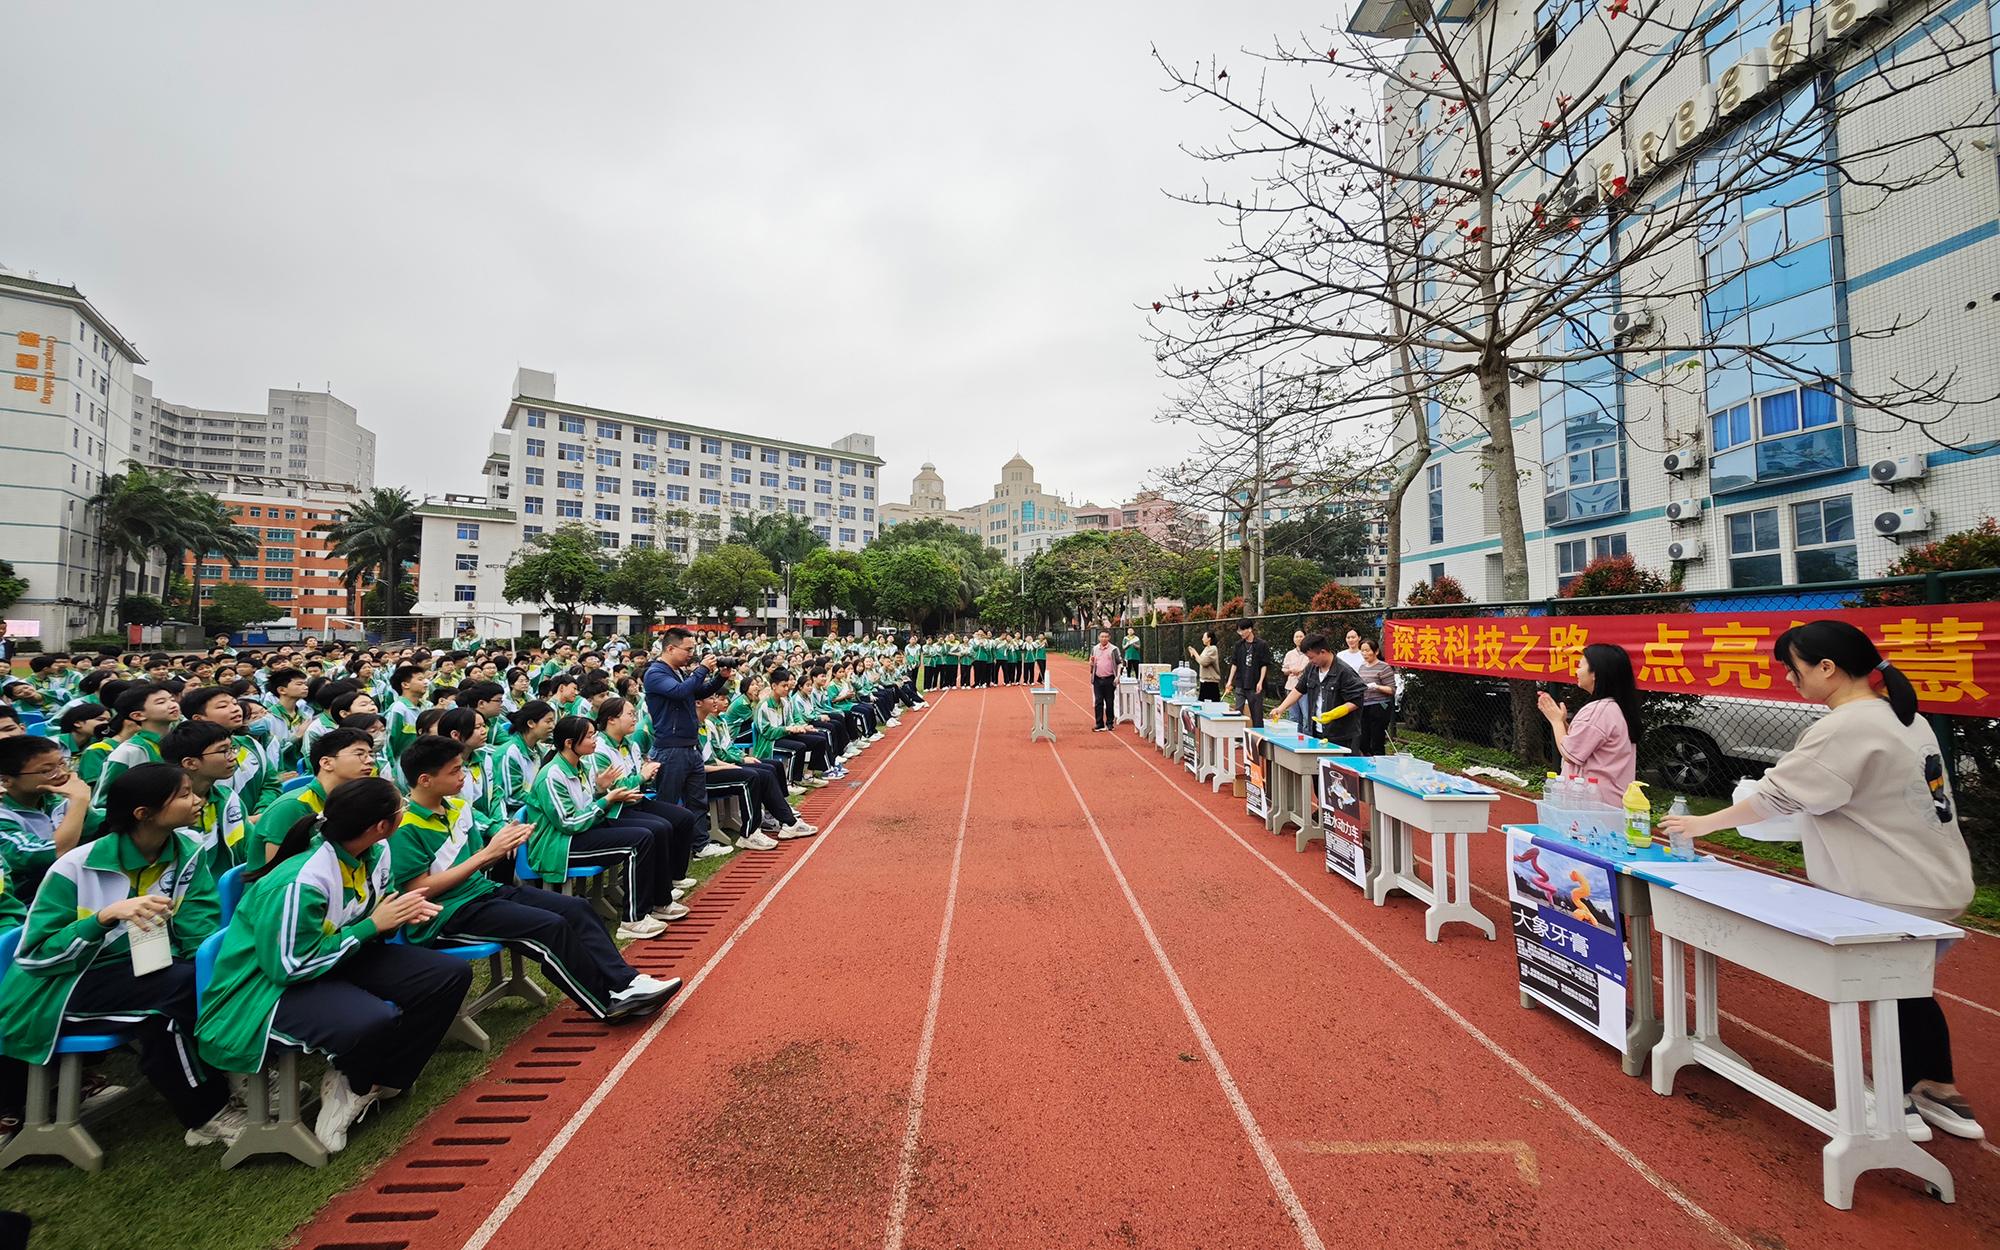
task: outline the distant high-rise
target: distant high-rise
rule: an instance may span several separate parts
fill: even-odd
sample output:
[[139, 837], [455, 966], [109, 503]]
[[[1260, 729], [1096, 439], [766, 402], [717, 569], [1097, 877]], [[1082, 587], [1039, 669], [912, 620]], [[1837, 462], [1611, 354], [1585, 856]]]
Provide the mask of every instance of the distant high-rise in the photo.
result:
[[374, 485], [376, 435], [359, 423], [356, 410], [329, 392], [273, 388], [268, 391], [266, 412], [251, 413], [199, 408], [154, 398], [151, 384], [140, 378], [142, 396], [135, 415], [133, 444], [135, 455], [145, 464], [203, 474], [294, 479], [341, 484], [365, 491]]

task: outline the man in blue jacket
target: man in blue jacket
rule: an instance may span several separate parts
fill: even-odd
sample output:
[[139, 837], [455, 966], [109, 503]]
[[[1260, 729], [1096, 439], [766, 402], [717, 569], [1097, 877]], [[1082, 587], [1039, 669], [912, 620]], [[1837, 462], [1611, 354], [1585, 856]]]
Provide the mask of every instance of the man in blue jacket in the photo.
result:
[[696, 705], [702, 699], [724, 687], [730, 675], [718, 671], [718, 658], [713, 652], [694, 663], [695, 640], [685, 628], [674, 627], [664, 631], [660, 654], [644, 670], [642, 682], [654, 737], [651, 758], [661, 764], [654, 781], [658, 798], [684, 807], [696, 816], [697, 842], [706, 842], [709, 834], [705, 766], [699, 746], [700, 715]]

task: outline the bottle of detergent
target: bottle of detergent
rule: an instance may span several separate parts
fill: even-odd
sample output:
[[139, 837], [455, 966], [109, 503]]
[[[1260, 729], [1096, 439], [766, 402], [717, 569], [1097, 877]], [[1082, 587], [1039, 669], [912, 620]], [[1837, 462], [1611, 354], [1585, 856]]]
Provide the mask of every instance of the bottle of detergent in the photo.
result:
[[1644, 783], [1635, 779], [1626, 789], [1623, 796], [1624, 820], [1627, 854], [1633, 854], [1652, 845], [1652, 819], [1650, 802], [1644, 792]]

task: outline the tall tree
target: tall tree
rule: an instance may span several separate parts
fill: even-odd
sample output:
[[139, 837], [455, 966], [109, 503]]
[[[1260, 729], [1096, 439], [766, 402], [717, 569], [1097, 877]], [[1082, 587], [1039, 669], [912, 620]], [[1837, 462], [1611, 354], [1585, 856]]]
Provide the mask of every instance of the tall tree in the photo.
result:
[[793, 576], [798, 566], [814, 552], [825, 548], [826, 544], [805, 518], [785, 512], [767, 512], [751, 517], [740, 515], [732, 518], [732, 530], [739, 537], [760, 552], [783, 578], [788, 612], [796, 616], [792, 603], [794, 589]]
[[736, 543], [725, 543], [691, 561], [682, 574], [683, 597], [688, 607], [711, 610], [732, 621], [737, 608], [761, 606], [763, 594], [777, 584], [776, 573], [762, 554], [750, 546]]
[[959, 567], [938, 547], [925, 543], [911, 543], [880, 550], [872, 546], [864, 554], [875, 588], [876, 608], [883, 618], [909, 623], [926, 632], [934, 632], [939, 621], [960, 608], [962, 583]]
[[416, 512], [416, 503], [405, 488], [376, 488], [344, 514], [318, 526], [329, 540], [331, 554], [346, 562], [341, 577], [352, 601], [359, 589], [379, 578], [386, 586], [389, 611], [384, 624], [384, 638], [394, 635], [404, 565], [415, 557], [421, 542], [421, 519]]
[[634, 632], [643, 633], [655, 623], [664, 607], [675, 600], [680, 592], [681, 563], [672, 553], [656, 546], [635, 546], [626, 547], [608, 573], [603, 590], [604, 602], [629, 606], [635, 615]]
[[509, 600], [536, 603], [555, 616], [559, 634], [579, 635], [581, 610], [587, 605], [606, 601], [609, 563], [594, 529], [582, 523], [570, 523], [535, 536], [516, 550], [505, 571], [503, 592]]
[[259, 555], [261, 543], [257, 530], [235, 524], [227, 505], [213, 496], [203, 495], [188, 501], [189, 507], [171, 537], [178, 547], [168, 561], [169, 569], [181, 567], [180, 551], [184, 550], [193, 556], [187, 581], [190, 614], [197, 623], [202, 621], [203, 605], [201, 595], [203, 564], [211, 560], [223, 560], [231, 570], [241, 569], [245, 561]]
[[261, 590], [248, 584], [231, 582], [216, 587], [207, 611], [207, 627], [214, 633], [238, 633], [249, 625], [276, 619], [284, 615], [283, 611], [268, 601]]
[[873, 588], [868, 566], [859, 553], [821, 548], [807, 555], [795, 571], [794, 586], [799, 602], [831, 619], [836, 608], [858, 618], [867, 610], [872, 610]]

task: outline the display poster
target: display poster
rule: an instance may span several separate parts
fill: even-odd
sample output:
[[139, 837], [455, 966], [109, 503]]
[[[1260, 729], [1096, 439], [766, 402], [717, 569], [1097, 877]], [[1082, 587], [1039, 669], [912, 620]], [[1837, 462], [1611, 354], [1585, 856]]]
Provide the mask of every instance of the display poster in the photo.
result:
[[1611, 864], [1572, 845], [1537, 839], [1520, 827], [1508, 827], [1509, 896], [1521, 990], [1622, 1052], [1625, 1044], [1626, 961]]
[[1158, 690], [1158, 676], [1163, 672], [1171, 671], [1171, 666], [1159, 663], [1141, 663], [1138, 672], [1141, 690], [1149, 692]]
[[1249, 735], [1244, 743], [1246, 809], [1249, 815], [1261, 820], [1267, 819], [1271, 810], [1271, 797], [1268, 788], [1273, 780], [1275, 767], [1275, 750], [1270, 743], [1255, 735]]
[[1165, 700], [1156, 694], [1145, 696], [1155, 700], [1155, 713], [1152, 724], [1155, 748], [1163, 753], [1167, 750], [1167, 730], [1168, 720], [1171, 710]]
[[1183, 706], [1180, 710], [1181, 735], [1180, 740], [1181, 755], [1185, 768], [1192, 773], [1198, 773], [1200, 746], [1199, 717], [1192, 706]]
[[1335, 758], [1322, 758], [1317, 787], [1318, 817], [1323, 836], [1326, 869], [1365, 889], [1369, 872], [1369, 835], [1372, 817], [1363, 780], [1355, 770], [1342, 764]]

